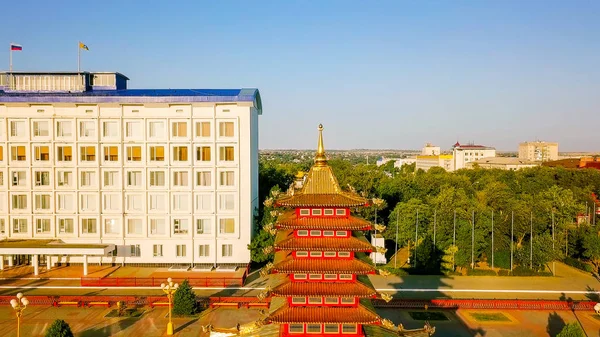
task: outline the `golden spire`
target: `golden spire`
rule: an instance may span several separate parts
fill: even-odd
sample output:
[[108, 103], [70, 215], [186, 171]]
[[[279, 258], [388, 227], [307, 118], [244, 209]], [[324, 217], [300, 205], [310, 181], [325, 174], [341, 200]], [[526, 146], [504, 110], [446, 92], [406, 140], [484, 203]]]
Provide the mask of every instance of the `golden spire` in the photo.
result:
[[317, 152], [315, 158], [315, 165], [318, 166], [325, 166], [327, 163], [327, 159], [325, 155], [325, 149], [324, 149], [322, 133], [323, 129], [323, 125], [319, 124], [318, 130], [319, 132], [318, 145]]

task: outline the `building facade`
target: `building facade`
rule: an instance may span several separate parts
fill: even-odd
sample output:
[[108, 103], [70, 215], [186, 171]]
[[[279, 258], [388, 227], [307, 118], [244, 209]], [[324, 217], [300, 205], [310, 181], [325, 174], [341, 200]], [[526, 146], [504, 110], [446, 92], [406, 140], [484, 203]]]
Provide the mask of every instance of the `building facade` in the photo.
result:
[[426, 144], [422, 149], [421, 155], [439, 155], [441, 154], [441, 150], [439, 146], [432, 145], [431, 143], [426, 143]]
[[448, 171], [454, 171], [454, 164], [453, 155], [446, 154], [442, 155], [418, 155], [416, 158], [416, 170], [421, 169], [427, 171], [433, 167], [441, 167]]
[[[127, 77], [118, 73], [84, 73], [0, 73], [0, 238], [43, 240], [55, 239], [68, 244], [110, 244], [116, 247], [110, 254], [89, 257], [89, 262], [165, 265], [198, 265], [247, 264], [251, 258], [248, 248], [253, 231], [253, 214], [258, 205], [258, 116], [263, 112], [258, 89], [206, 90], [202, 89], [160, 90], [127, 89]], [[58, 255], [55, 262], [81, 262], [81, 257]]]
[[533, 167], [540, 166], [541, 162], [535, 162], [531, 161], [523, 160], [519, 158], [509, 157], [491, 157], [477, 160], [467, 163], [467, 168], [472, 168], [477, 167], [487, 169], [517, 170], [524, 168], [529, 168]]
[[454, 170], [458, 170], [460, 169], [467, 168], [467, 164], [474, 161], [479, 160], [483, 158], [496, 157], [496, 152], [495, 148], [480, 145], [476, 145], [472, 144], [462, 145], [458, 142], [453, 146], [453, 152]]
[[558, 150], [558, 143], [553, 142], [535, 141], [533, 142], [524, 142], [519, 144], [519, 159], [531, 161], [537, 161], [541, 162], [550, 161], [554, 161], [559, 159]]

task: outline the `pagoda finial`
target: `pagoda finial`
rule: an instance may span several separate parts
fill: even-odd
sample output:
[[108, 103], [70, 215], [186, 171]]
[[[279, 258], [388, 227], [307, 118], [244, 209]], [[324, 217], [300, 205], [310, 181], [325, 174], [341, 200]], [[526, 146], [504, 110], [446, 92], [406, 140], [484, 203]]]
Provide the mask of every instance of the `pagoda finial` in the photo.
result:
[[318, 145], [317, 152], [315, 158], [315, 162], [316, 166], [323, 166], [327, 164], [327, 159], [325, 155], [325, 149], [324, 149], [322, 133], [323, 129], [323, 125], [319, 124], [318, 130], [319, 132]]

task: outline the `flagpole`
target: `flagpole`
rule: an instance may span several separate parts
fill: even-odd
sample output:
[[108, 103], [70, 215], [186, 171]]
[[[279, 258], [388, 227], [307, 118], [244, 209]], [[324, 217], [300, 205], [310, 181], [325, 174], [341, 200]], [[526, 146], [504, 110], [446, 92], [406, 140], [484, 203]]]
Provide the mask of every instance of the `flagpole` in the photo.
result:
[[80, 46], [81, 42], [78, 42], [78, 74], [80, 71], [80, 53], [81, 49]]
[[12, 47], [13, 43], [10, 43], [9, 48], [9, 72], [12, 72], [13, 67], [12, 58]]

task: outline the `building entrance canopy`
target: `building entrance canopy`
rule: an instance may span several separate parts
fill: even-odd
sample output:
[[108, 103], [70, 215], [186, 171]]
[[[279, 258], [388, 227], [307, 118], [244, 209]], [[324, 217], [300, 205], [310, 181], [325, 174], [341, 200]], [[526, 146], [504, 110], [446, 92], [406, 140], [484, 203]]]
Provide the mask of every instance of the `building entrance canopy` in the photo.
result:
[[116, 248], [114, 244], [85, 244], [77, 243], [75, 244], [65, 243], [61, 240], [42, 240], [24, 239], [10, 240], [0, 240], [0, 255], [98, 255], [105, 256]]

